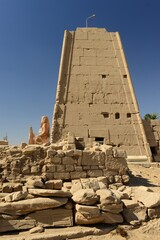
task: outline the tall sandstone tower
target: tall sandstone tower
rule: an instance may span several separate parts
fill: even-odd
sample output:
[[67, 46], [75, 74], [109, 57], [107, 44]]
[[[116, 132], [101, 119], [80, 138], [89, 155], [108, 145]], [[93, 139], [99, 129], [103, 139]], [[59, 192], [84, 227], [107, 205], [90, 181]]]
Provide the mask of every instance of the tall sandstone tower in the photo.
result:
[[103, 28], [77, 28], [76, 31], [65, 31], [61, 58], [55, 106], [54, 110], [52, 128], [52, 142], [56, 142], [62, 138], [67, 132], [73, 133], [80, 141], [84, 141], [86, 145], [95, 141], [103, 143], [116, 145], [126, 150], [128, 158], [140, 157], [142, 159], [150, 159], [151, 155], [149, 146], [147, 142], [133, 87], [119, 34], [118, 32], [109, 32]]

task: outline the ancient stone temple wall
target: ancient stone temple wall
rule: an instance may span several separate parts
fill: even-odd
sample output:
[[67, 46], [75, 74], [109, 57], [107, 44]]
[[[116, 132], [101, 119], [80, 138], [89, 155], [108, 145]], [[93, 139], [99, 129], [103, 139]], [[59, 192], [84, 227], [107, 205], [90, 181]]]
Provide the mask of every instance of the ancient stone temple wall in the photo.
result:
[[111, 144], [121, 147], [126, 151], [128, 156], [139, 156], [150, 159], [151, 155], [144, 131], [144, 130], [132, 84], [120, 37], [118, 32], [109, 32], [105, 29], [101, 28], [77, 28], [76, 32], [70, 31], [65, 31], [62, 52], [56, 100], [53, 117], [52, 130], [52, 143], [61, 139], [63, 135], [69, 132], [73, 133], [77, 139], [84, 140], [85, 144], [91, 145], [95, 141], [102, 143]]
[[147, 139], [148, 142], [150, 146], [152, 154], [154, 161], [158, 161], [159, 163], [160, 159], [160, 120], [156, 119], [158, 120], [144, 120], [143, 118], [143, 123]]

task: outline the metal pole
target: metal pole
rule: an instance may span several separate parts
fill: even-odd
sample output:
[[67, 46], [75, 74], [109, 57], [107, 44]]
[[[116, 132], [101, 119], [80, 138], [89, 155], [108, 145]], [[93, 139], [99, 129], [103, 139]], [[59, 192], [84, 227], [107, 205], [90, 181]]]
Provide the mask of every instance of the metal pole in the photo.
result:
[[92, 18], [96, 16], [95, 14], [92, 15], [86, 18], [86, 29], [88, 26], [88, 19]]

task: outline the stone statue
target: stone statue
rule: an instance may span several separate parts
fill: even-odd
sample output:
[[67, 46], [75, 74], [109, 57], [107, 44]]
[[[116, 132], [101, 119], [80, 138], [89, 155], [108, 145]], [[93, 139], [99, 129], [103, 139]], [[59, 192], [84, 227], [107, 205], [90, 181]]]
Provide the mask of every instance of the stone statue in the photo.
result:
[[32, 127], [30, 127], [29, 137], [28, 142], [28, 144], [39, 144], [48, 143], [50, 140], [50, 127], [49, 120], [47, 116], [42, 116], [41, 123], [39, 131], [39, 135], [37, 137], [34, 133]]

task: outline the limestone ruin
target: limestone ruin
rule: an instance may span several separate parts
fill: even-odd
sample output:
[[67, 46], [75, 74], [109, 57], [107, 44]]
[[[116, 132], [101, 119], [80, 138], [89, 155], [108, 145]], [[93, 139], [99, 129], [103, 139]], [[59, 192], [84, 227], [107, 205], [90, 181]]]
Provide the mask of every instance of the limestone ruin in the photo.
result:
[[58, 142], [68, 132], [73, 133], [80, 144], [84, 142], [86, 146], [91, 146], [94, 141], [102, 143], [115, 145], [125, 150], [129, 159], [136, 159], [136, 157], [145, 160], [151, 160], [151, 152], [144, 130], [130, 75], [119, 34], [118, 32], [109, 32], [103, 28], [77, 28], [76, 31], [65, 31], [61, 59], [56, 99], [53, 117], [52, 130], [52, 142]]
[[[142, 122], [140, 115], [119, 34], [109, 32], [105, 29], [91, 28], [78, 28], [75, 32], [65, 31], [56, 99], [53, 118], [51, 144], [49, 140], [49, 123], [48, 118], [43, 116], [39, 135], [35, 136], [31, 127], [28, 145], [24, 143], [19, 146], [11, 146], [0, 143], [0, 234], [7, 234], [13, 231], [21, 231], [28, 230], [28, 234], [41, 233], [48, 228], [59, 227], [67, 227], [77, 225], [87, 225], [101, 223], [111, 226], [122, 223], [128, 224], [136, 227], [149, 220], [160, 218], [160, 193], [145, 187], [126, 186], [132, 176], [128, 166], [129, 160], [150, 160], [153, 153], [155, 161], [158, 154], [160, 126], [159, 122]], [[50, 235], [49, 239], [67, 239], [64, 235], [56, 237]], [[37, 235], [34, 239], [45, 239], [44, 235]], [[27, 240], [33, 239], [30, 235], [21, 238]], [[10, 235], [9, 240], [17, 239]]]

